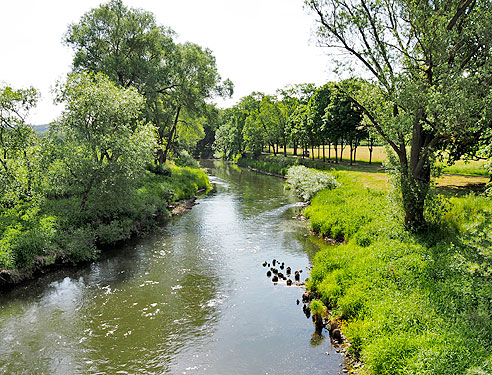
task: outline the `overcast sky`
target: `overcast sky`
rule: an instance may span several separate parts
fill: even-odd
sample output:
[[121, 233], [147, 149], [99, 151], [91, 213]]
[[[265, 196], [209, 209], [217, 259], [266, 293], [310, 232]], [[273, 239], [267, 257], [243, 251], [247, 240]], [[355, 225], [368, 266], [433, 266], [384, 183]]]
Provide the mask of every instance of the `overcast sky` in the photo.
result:
[[[127, 6], [142, 8], [154, 13], [158, 24], [170, 27], [179, 34], [178, 42], [190, 41], [211, 49], [216, 57], [219, 72], [223, 78], [229, 78], [235, 83], [235, 93], [232, 100], [218, 103], [221, 107], [230, 106], [240, 98], [254, 91], [260, 91], [271, 94], [288, 84], [311, 82], [320, 85], [333, 78], [329, 58], [324, 50], [316, 46], [312, 33], [314, 18], [303, 8], [303, 0], [124, 0]], [[62, 79], [70, 70], [73, 54], [70, 48], [62, 44], [62, 37], [70, 23], [77, 22], [84, 13], [104, 2], [100, 0], [4, 0], [0, 6], [0, 82], [19, 88], [33, 86], [41, 92], [42, 98], [28, 120], [32, 124], [49, 123], [59, 115], [61, 108], [54, 106], [51, 90], [57, 80]]]

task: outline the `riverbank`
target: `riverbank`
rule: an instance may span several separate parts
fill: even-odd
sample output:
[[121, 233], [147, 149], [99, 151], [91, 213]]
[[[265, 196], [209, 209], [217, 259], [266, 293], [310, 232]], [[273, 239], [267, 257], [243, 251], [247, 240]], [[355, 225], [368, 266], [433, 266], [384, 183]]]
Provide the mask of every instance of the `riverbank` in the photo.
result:
[[[334, 246], [323, 240], [319, 242], [321, 249], [315, 257], [307, 288], [320, 298], [331, 311], [330, 322], [336, 321], [347, 340], [345, 347], [349, 354], [360, 362], [349, 371], [360, 374], [492, 374], [492, 252], [492, 201], [488, 197], [472, 195], [440, 197], [432, 211], [426, 214], [432, 223], [427, 233], [417, 236], [407, 233], [401, 224], [403, 220], [395, 202], [396, 198], [388, 188], [371, 183], [371, 178], [348, 171], [333, 171], [341, 187], [320, 192], [305, 211], [313, 232], [321, 238], [335, 238], [340, 245]], [[270, 165], [268, 170], [280, 170], [279, 165]]]
[[350, 343], [347, 350], [366, 365], [361, 369], [354, 373], [389, 374], [486, 374], [492, 373], [492, 309], [490, 297], [492, 293], [492, 262], [490, 246], [492, 242], [492, 202], [490, 198], [471, 195], [442, 201], [442, 212], [434, 212], [434, 223], [427, 233], [416, 237], [404, 231], [399, 214], [385, 192], [365, 187], [346, 173], [338, 172], [337, 178], [343, 185], [336, 189], [322, 192], [315, 197], [305, 212], [313, 230], [319, 235], [344, 239], [345, 243], [338, 246], [323, 246], [315, 258], [308, 288], [319, 293], [323, 302], [332, 309], [332, 314], [340, 323], [344, 334]]
[[96, 201], [84, 211], [79, 206], [80, 197], [67, 197], [46, 199], [35, 207], [19, 207], [2, 213], [0, 247], [0, 287], [6, 287], [32, 278], [45, 272], [68, 265], [74, 265], [97, 259], [101, 252], [134, 236], [142, 235], [150, 231], [161, 218], [174, 214], [178, 214], [192, 206], [195, 194], [199, 191], [210, 190], [210, 183], [205, 172], [197, 168], [181, 167], [171, 165], [162, 173], [147, 172], [134, 189], [115, 203], [111, 211], [98, 209]]

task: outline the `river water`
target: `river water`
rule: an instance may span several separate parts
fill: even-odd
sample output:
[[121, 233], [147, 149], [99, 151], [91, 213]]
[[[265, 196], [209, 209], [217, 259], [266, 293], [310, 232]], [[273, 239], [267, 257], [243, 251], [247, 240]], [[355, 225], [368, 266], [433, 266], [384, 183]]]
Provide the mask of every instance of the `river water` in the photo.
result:
[[217, 190], [199, 199], [191, 211], [171, 219], [153, 234], [106, 253], [103, 259], [81, 268], [59, 270], [0, 295], [0, 373], [13, 374], [316, 374], [340, 374], [343, 360], [332, 345], [326, 331], [324, 339], [313, 339], [314, 328], [311, 320], [306, 318], [297, 300], [301, 300], [303, 288], [280, 283], [274, 286], [261, 263], [277, 259], [294, 269], [303, 270], [301, 280], [308, 275], [307, 267], [318, 249], [307, 236], [306, 224], [294, 218], [301, 210], [295, 199], [284, 191], [283, 180], [245, 170], [216, 161], [203, 161]]

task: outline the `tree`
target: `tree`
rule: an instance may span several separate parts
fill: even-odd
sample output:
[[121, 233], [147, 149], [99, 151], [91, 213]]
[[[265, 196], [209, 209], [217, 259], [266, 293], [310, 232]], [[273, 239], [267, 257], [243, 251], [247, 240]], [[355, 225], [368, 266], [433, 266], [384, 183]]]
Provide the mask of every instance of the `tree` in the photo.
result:
[[294, 150], [294, 155], [297, 155], [297, 146], [305, 140], [301, 135], [304, 134], [302, 129], [306, 129], [307, 123], [307, 115], [306, 111], [308, 102], [313, 95], [316, 89], [315, 85], [311, 83], [306, 83], [302, 84], [290, 85], [279, 91], [282, 101], [286, 107], [289, 118], [288, 121], [288, 127], [287, 131], [292, 142]]
[[490, 127], [490, 120], [484, 115], [490, 112], [492, 76], [492, 28], [492, 13], [489, 0], [461, 0], [418, 2], [403, 0], [306, 0], [306, 4], [314, 13], [319, 24], [318, 39], [323, 45], [349, 52], [351, 68], [367, 72], [374, 80], [359, 95], [346, 91], [349, 98], [357, 105], [380, 135], [396, 154], [396, 168], [402, 197], [406, 227], [410, 230], [419, 231], [426, 227], [424, 212], [430, 186], [430, 172], [434, 157], [439, 150], [449, 150], [452, 160], [459, 158], [464, 151], [462, 145], [476, 142], [484, 128]]
[[[361, 125], [362, 117], [361, 111], [356, 108], [353, 102], [347, 96], [344, 92], [338, 89], [332, 89], [331, 96], [329, 102], [325, 109], [324, 120], [325, 132], [328, 134], [335, 145], [335, 154], [337, 149], [337, 144], [341, 143], [340, 162], [342, 159], [344, 143], [350, 145], [350, 165], [355, 159], [356, 150], [361, 140], [365, 135], [365, 131]], [[356, 82], [346, 81], [340, 85], [349, 85], [356, 90], [357, 86]]]
[[36, 138], [33, 129], [24, 122], [29, 112], [36, 104], [38, 97], [37, 91], [33, 88], [15, 90], [9, 86], [0, 87], [0, 206], [11, 207], [19, 202], [31, 199], [33, 195], [33, 185], [35, 181], [36, 157]]
[[51, 136], [54, 137], [56, 160], [51, 169], [53, 190], [58, 189], [61, 194], [79, 197], [79, 206], [82, 212], [87, 211], [89, 203], [93, 211], [90, 215], [92, 220], [106, 218], [119, 209], [118, 202], [122, 205], [126, 204], [126, 200], [122, 199], [138, 181], [151, 157], [154, 144], [154, 128], [138, 120], [145, 99], [133, 88], [119, 88], [104, 74], [80, 73], [70, 75], [64, 85], [59, 88], [57, 100], [65, 103], [65, 109], [58, 121], [53, 124]]
[[125, 88], [133, 86], [146, 98], [145, 107], [141, 117], [157, 125], [159, 146], [156, 150], [156, 161], [159, 165], [165, 162], [169, 153], [174, 147], [178, 125], [182, 116], [188, 117], [193, 116], [201, 117], [206, 106], [205, 100], [215, 95], [231, 95], [233, 86], [229, 80], [222, 82], [216, 68], [215, 59], [210, 51], [192, 43], [176, 44], [173, 39], [175, 34], [171, 29], [157, 25], [153, 14], [140, 9], [127, 8], [121, 0], [112, 0], [86, 13], [78, 23], [70, 25], [64, 41], [76, 51], [73, 64], [75, 72], [87, 71], [104, 73], [114, 82]]
[[[308, 106], [309, 110], [308, 121], [308, 126], [312, 129], [313, 137], [318, 137], [318, 143], [323, 144], [323, 160], [325, 160], [325, 144], [328, 139], [330, 139], [330, 134], [329, 130], [325, 125], [325, 110], [330, 103], [331, 95], [333, 88], [331, 82], [315, 90], [313, 97], [310, 98]], [[312, 156], [314, 159], [314, 152]], [[314, 141], [312, 143], [313, 146]]]

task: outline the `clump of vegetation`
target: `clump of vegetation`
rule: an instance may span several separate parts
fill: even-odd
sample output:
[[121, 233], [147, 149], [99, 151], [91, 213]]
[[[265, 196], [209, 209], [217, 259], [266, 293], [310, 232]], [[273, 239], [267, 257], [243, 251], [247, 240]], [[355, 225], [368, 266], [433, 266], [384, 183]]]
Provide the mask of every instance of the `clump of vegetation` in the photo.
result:
[[314, 198], [306, 212], [311, 221], [312, 229], [321, 234], [344, 238], [347, 243], [337, 246], [322, 246], [322, 250], [316, 255], [307, 288], [317, 291], [322, 301], [333, 308], [332, 315], [341, 317], [343, 331], [350, 343], [350, 351], [365, 363], [365, 369], [374, 374], [490, 374], [492, 356], [492, 307], [490, 298], [492, 292], [492, 202], [490, 198], [472, 195], [450, 199], [439, 220], [434, 222], [426, 232], [415, 235], [404, 230], [400, 215], [394, 213], [386, 195], [377, 190], [365, 188], [340, 171], [337, 179], [343, 184], [337, 189], [323, 191]]
[[303, 166], [292, 166], [287, 173], [287, 186], [299, 197], [308, 202], [315, 194], [324, 189], [333, 189], [339, 186], [339, 184], [333, 175], [327, 172], [319, 171], [307, 168]]
[[312, 319], [317, 333], [321, 333], [321, 332], [323, 328], [323, 319], [327, 312], [327, 308], [321, 300], [316, 299], [312, 301], [311, 301], [309, 305], [310, 310], [312, 315]]

